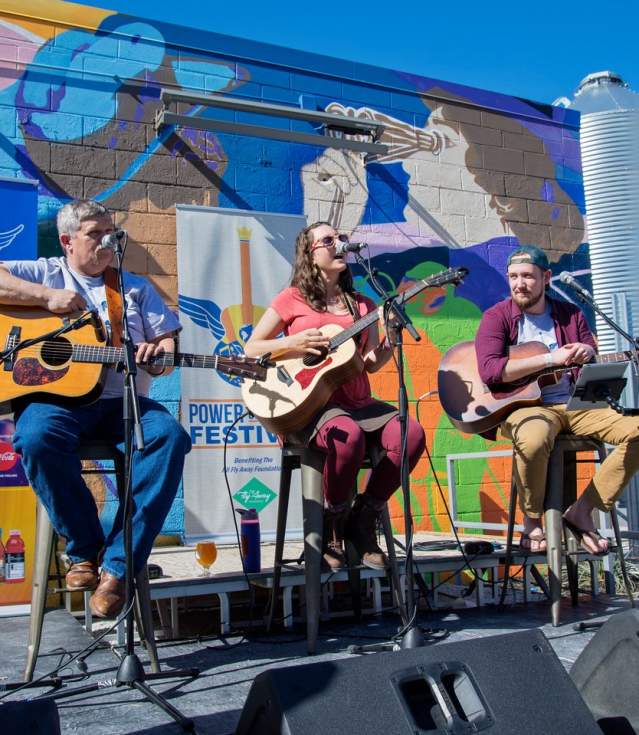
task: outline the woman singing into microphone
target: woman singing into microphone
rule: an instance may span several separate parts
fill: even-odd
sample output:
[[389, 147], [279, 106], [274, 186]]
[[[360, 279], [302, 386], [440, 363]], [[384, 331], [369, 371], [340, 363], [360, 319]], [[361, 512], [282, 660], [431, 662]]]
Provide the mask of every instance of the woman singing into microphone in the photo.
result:
[[[382, 570], [386, 565], [386, 558], [376, 541], [376, 523], [381, 510], [400, 483], [400, 427], [395, 407], [372, 398], [368, 374], [378, 371], [392, 357], [392, 348], [387, 337], [381, 343], [376, 324], [360, 334], [358, 348], [364, 360], [364, 371], [354, 379], [335, 390], [327, 404], [303, 430], [287, 437], [295, 443], [307, 444], [326, 453], [323, 478], [325, 513], [323, 560], [332, 571], [346, 566], [343, 544], [345, 537], [353, 544], [365, 566]], [[371, 300], [355, 291], [351, 274], [343, 255], [338, 252], [337, 242], [348, 243], [348, 236], [339, 235], [328, 222], [317, 222], [301, 230], [297, 237], [291, 284], [275, 297], [256, 326], [245, 348], [246, 355], [253, 358], [266, 353], [301, 352], [318, 355], [330, 342], [319, 330], [323, 325], [336, 324], [344, 328], [376, 308]], [[415, 466], [425, 447], [424, 432], [419, 423], [409, 417], [408, 426], [408, 453], [410, 469]], [[371, 454], [377, 458], [365, 489], [350, 508], [350, 499], [367, 447], [378, 449]], [[275, 337], [283, 331], [284, 337]]]

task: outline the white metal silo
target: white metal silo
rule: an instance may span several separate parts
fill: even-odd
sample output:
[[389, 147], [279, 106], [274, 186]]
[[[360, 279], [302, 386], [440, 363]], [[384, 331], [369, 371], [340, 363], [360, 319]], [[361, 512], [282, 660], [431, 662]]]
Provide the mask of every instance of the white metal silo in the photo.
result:
[[[639, 96], [629, 88], [618, 74], [606, 71], [588, 75], [581, 83], [569, 107], [581, 111], [581, 153], [587, 217], [587, 234], [592, 272], [593, 294], [598, 304], [633, 335], [639, 334]], [[624, 348], [628, 346], [597, 316], [597, 329], [600, 351], [604, 352]]]
[[[639, 95], [632, 91], [617, 73], [606, 71], [588, 75], [581, 82], [573, 100], [567, 106], [581, 111], [580, 140], [587, 223], [587, 235], [592, 273], [593, 295], [600, 307], [631, 335], [639, 337]], [[614, 351], [628, 348], [629, 344], [597, 315], [597, 330], [600, 352]], [[639, 530], [639, 476], [635, 476], [628, 485], [624, 498], [626, 504], [628, 528]], [[626, 373], [628, 385], [622, 397], [622, 403], [627, 406], [637, 406], [639, 382], [636, 371], [629, 369]], [[630, 554], [639, 554], [639, 541], [630, 541]]]

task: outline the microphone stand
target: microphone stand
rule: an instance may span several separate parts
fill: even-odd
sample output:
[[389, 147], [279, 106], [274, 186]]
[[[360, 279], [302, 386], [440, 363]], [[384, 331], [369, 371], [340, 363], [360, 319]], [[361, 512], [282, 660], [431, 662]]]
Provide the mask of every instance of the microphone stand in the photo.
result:
[[[399, 325], [395, 332], [395, 337], [391, 345], [397, 348], [396, 361], [398, 372], [398, 402], [401, 448], [400, 471], [406, 541], [406, 558], [405, 567], [406, 585], [405, 616], [402, 616], [401, 642], [398, 646], [403, 649], [412, 649], [426, 645], [421, 628], [416, 623], [417, 609], [414, 594], [413, 551], [412, 545], [413, 533], [413, 521], [410, 496], [407, 448], [408, 416], [408, 402], [404, 371], [403, 330], [406, 329], [415, 341], [420, 341], [421, 337], [413, 325], [404, 308], [395, 297], [389, 295], [376, 278], [376, 269], [372, 268], [358, 253], [353, 252], [357, 263], [368, 272], [372, 286], [384, 300], [384, 314], [392, 313]], [[375, 651], [394, 650], [398, 647], [394, 641], [386, 643], [349, 647], [350, 653], [361, 653]]]
[[199, 669], [177, 670], [146, 674], [135, 651], [134, 632], [134, 612], [135, 580], [132, 543], [133, 510], [132, 487], [133, 451], [144, 452], [144, 438], [140, 415], [139, 399], [136, 382], [137, 366], [135, 360], [135, 350], [128, 324], [122, 262], [124, 251], [121, 240], [126, 244], [126, 235], [117, 239], [114, 251], [117, 263], [118, 287], [123, 306], [122, 313], [122, 330], [123, 362], [117, 366], [124, 374], [123, 411], [124, 441], [124, 465], [125, 485], [124, 498], [119, 498], [123, 505], [123, 527], [126, 564], [125, 581], [126, 596], [124, 605], [126, 625], [125, 653], [121, 656], [116, 678], [53, 694], [45, 698], [58, 699], [99, 690], [107, 686], [134, 688], [167, 713], [187, 732], [194, 732], [194, 721], [183, 716], [169, 701], [146, 685], [145, 680], [182, 677], [195, 678], [200, 674]]
[[[590, 293], [581, 288], [572, 287], [581, 302], [589, 306], [615, 331], [633, 346], [631, 360], [636, 370], [639, 366], [637, 351], [639, 348], [639, 338], [635, 338], [627, 332], [601, 309]], [[639, 416], [639, 408], [628, 408], [621, 405], [612, 394], [608, 393], [602, 396], [613, 410], [623, 416]]]

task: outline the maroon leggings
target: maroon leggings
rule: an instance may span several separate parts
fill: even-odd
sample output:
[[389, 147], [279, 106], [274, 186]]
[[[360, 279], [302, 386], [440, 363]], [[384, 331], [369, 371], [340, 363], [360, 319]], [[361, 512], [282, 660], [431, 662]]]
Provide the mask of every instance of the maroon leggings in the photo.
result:
[[[350, 416], [342, 415], [326, 421], [321, 427], [313, 440], [315, 445], [327, 454], [323, 474], [323, 487], [326, 506], [337, 510], [349, 501], [366, 452], [367, 442], [376, 443], [385, 451], [385, 455], [372, 471], [365, 492], [375, 503], [381, 505], [387, 501], [400, 484], [400, 424], [397, 416], [393, 417], [385, 426], [374, 432], [365, 433]], [[409, 468], [413, 469], [425, 448], [425, 436], [422, 427], [416, 420], [409, 418], [408, 427], [408, 448]]]

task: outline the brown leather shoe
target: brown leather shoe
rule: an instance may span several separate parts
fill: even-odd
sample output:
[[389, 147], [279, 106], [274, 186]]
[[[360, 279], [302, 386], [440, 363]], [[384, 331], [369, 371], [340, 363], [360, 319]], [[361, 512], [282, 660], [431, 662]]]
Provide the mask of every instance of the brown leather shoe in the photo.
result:
[[98, 566], [95, 561], [87, 560], [77, 562], [72, 562], [65, 576], [66, 588], [72, 590], [93, 590], [97, 587], [99, 578], [98, 571]]
[[125, 601], [125, 580], [118, 578], [111, 574], [103, 570], [100, 576], [100, 581], [98, 586], [94, 593], [91, 597], [89, 603], [90, 608], [93, 615], [100, 618], [109, 618], [117, 616], [120, 612]]

